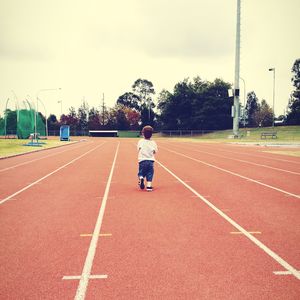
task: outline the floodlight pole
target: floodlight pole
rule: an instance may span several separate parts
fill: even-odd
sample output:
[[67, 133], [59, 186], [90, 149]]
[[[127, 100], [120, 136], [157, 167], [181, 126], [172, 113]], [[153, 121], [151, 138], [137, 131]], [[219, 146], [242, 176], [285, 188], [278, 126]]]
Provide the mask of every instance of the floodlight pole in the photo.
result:
[[241, 0], [237, 0], [237, 13], [236, 34], [236, 40], [235, 61], [235, 71], [234, 92], [234, 99], [233, 120], [233, 133], [234, 137], [238, 137], [239, 133], [239, 103], [239, 81], [240, 75], [239, 77], [240, 69], [240, 24], [241, 4]]
[[[52, 88], [50, 89], [40, 89], [36, 94], [36, 104], [35, 121], [35, 130], [34, 135], [35, 133], [35, 137], [37, 140], [37, 122], [38, 106], [38, 100], [41, 100], [38, 98], [39, 94], [39, 93], [49, 91], [54, 91], [61, 90], [61, 88]], [[47, 126], [47, 116], [46, 118], [46, 128]]]
[[38, 98], [38, 101], [40, 101], [44, 108], [45, 112], [45, 118], [46, 132], [46, 137], [48, 140], [48, 132], [47, 117], [47, 113], [46, 108], [44, 104], [41, 99]]
[[272, 127], [274, 127], [275, 121], [275, 68], [270, 68], [269, 71], [273, 71], [273, 118]]
[[243, 123], [245, 129], [245, 114], [246, 100], [246, 89], [245, 80], [241, 77], [239, 78], [243, 81], [244, 87], [244, 102], [243, 117]]

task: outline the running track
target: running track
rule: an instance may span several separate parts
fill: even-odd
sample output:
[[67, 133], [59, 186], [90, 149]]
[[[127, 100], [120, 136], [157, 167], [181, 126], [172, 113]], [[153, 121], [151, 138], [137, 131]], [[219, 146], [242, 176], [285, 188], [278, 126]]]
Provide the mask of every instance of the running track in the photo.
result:
[[159, 152], [155, 166], [154, 190], [152, 194], [137, 189], [136, 139], [100, 139], [95, 138], [65, 147], [0, 160], [0, 246], [0, 299], [300, 299], [300, 158], [265, 153], [261, 147], [231, 145], [227, 144], [203, 144], [165, 140], [158, 140]]

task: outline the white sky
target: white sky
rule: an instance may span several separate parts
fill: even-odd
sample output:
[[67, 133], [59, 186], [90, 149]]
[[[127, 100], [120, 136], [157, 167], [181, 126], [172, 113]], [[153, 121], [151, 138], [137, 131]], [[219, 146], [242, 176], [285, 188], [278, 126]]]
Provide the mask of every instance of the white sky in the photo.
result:
[[[236, 0], [75, 0], [0, 0], [0, 112], [2, 116], [7, 98], [10, 98], [10, 106], [14, 107], [14, 92], [21, 102], [25, 99], [34, 100], [39, 90], [61, 88], [61, 91], [40, 91], [39, 96], [46, 106], [48, 113], [60, 114], [59, 100], [63, 100], [63, 113], [67, 113], [70, 106], [78, 108], [84, 99], [92, 106], [99, 107], [104, 92], [106, 104], [111, 108], [121, 94], [131, 91], [132, 85], [137, 78], [152, 80], [157, 96], [163, 88], [172, 92], [175, 84], [187, 77], [191, 79], [198, 75], [204, 80], [213, 81], [216, 77], [232, 83], [234, 79], [235, 39], [236, 15]], [[300, 20], [300, 0], [242, 0], [241, 29], [241, 63], [240, 76], [245, 80], [247, 92], [254, 90], [259, 99], [265, 99], [272, 107], [273, 73], [267, 70], [272, 67], [276, 67], [276, 78], [275, 111], [277, 115], [283, 113], [293, 87], [291, 81], [291, 69], [295, 60], [300, 57], [300, 40], [299, 36]], [[243, 104], [243, 82], [240, 81], [241, 100]]]

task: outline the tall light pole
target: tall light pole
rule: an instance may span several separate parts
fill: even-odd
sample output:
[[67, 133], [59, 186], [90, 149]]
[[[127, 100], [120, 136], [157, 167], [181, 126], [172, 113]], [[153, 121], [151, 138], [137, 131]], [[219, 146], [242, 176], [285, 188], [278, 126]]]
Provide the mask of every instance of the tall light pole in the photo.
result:
[[243, 114], [243, 123], [245, 129], [245, 112], [246, 98], [246, 89], [245, 80], [241, 77], [239, 78], [243, 81], [244, 87], [244, 102], [243, 107], [244, 105]]
[[235, 71], [234, 92], [234, 104], [232, 112], [233, 120], [233, 136], [238, 138], [239, 134], [239, 91], [240, 93], [239, 86], [239, 81], [240, 75], [239, 77], [240, 69], [240, 26], [241, 4], [241, 0], [237, 0], [237, 13], [236, 34], [236, 39], [235, 60]]
[[[38, 106], [38, 101], [40, 100], [39, 97], [38, 97], [41, 92], [54, 91], [61, 90], [61, 88], [53, 88], [49, 89], [40, 89], [36, 94], [36, 104], [35, 121], [35, 129], [34, 136], [35, 134], [34, 138], [37, 139], [37, 122]], [[46, 127], [47, 125], [47, 116], [46, 118]]]
[[275, 119], [275, 68], [270, 68], [269, 71], [273, 71], [273, 118], [272, 127], [274, 127]]

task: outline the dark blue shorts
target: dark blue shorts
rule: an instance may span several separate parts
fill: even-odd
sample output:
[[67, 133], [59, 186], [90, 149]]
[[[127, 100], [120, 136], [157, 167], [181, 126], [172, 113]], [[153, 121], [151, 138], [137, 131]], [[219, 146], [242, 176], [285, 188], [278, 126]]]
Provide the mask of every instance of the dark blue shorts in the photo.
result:
[[152, 181], [154, 173], [154, 161], [150, 160], [145, 160], [140, 162], [139, 161], [139, 166], [138, 177], [146, 177], [147, 182], [148, 181]]

